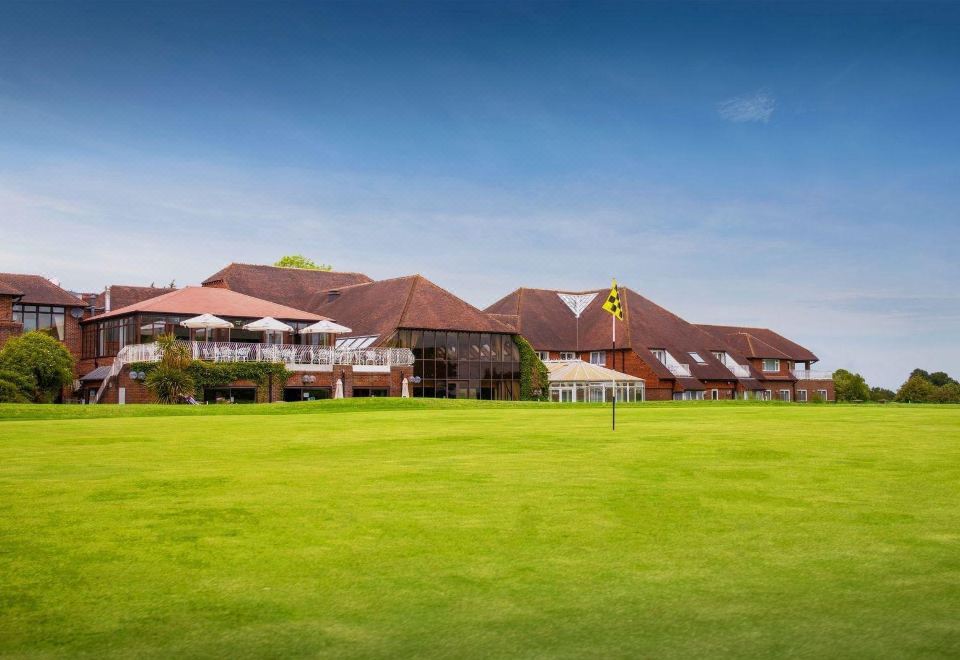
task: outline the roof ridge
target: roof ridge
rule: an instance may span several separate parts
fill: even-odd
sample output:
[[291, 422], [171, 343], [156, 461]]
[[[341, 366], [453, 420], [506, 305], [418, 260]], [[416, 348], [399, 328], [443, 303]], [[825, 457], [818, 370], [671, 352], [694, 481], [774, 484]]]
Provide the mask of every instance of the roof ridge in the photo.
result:
[[[419, 281], [423, 279], [421, 275], [417, 274], [416, 275], [410, 276], [412, 280], [411, 286], [409, 288], [406, 299], [398, 317], [396, 325], [397, 328], [404, 327], [403, 324], [404, 319], [412, 300], [414, 292]], [[401, 278], [393, 278], [396, 280], [403, 279]]]

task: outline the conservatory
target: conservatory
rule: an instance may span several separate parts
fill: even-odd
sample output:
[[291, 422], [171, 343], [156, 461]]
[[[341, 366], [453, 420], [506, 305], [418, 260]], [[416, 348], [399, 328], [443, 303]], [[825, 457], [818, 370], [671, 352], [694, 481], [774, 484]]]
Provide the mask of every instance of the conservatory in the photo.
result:
[[550, 390], [550, 400], [556, 402], [610, 402], [615, 391], [618, 402], [644, 401], [645, 385], [643, 379], [597, 365], [578, 360], [549, 360], [543, 362], [549, 371]]

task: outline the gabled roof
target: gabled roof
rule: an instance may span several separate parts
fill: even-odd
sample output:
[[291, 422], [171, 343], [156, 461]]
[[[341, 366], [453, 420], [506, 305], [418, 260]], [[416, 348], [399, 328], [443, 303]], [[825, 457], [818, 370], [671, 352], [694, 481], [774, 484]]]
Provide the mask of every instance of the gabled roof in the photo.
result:
[[107, 309], [107, 299], [109, 295], [109, 309], [111, 310], [130, 305], [161, 295], [175, 291], [177, 288], [164, 287], [121, 285], [111, 285], [106, 288], [104, 292], [98, 293], [94, 304], [97, 309], [103, 310]]
[[85, 302], [44, 277], [39, 275], [0, 273], [0, 281], [10, 289], [21, 295], [21, 302], [27, 304], [54, 305], [68, 307], [86, 307]]
[[356, 335], [378, 335], [382, 341], [387, 339], [398, 329], [454, 330], [480, 332], [513, 333], [510, 328], [420, 275], [413, 275], [344, 287], [316, 294], [303, 302], [307, 308], [332, 317], [351, 328]]
[[345, 286], [371, 282], [369, 277], [361, 273], [329, 271], [295, 268], [287, 268], [264, 265], [233, 263], [207, 278], [202, 284], [206, 286], [218, 286], [259, 298], [291, 306], [301, 305], [304, 297], [317, 292]]
[[732, 326], [724, 326], [699, 324], [698, 327], [716, 337], [724, 346], [741, 353], [750, 358], [775, 358], [806, 362], [813, 362], [818, 361], [818, 357], [809, 350], [771, 330], [763, 328]]
[[326, 317], [316, 314], [247, 295], [226, 289], [193, 286], [182, 288], [92, 317], [83, 322], [88, 322], [140, 312], [166, 314], [195, 315], [209, 313], [218, 316], [256, 319], [269, 316], [281, 320], [306, 321], [318, 321]]
[[[734, 380], [734, 376], [710, 351], [717, 342], [712, 336], [627, 287], [620, 286], [620, 295], [624, 310], [624, 321], [617, 324], [617, 347], [632, 348], [660, 378], [667, 379], [677, 378], [649, 350], [665, 349], [681, 364], [689, 364], [693, 379]], [[582, 311], [579, 321], [559, 296], [557, 290], [520, 288], [484, 310], [492, 315], [517, 315], [517, 329], [537, 350], [568, 351], [606, 350], [611, 348], [611, 316], [602, 309], [608, 289], [585, 291], [576, 294], [598, 294]], [[746, 364], [746, 360], [735, 351], [728, 351], [739, 364]], [[690, 351], [701, 355], [703, 364], [698, 364], [690, 355]]]
[[548, 361], [544, 362], [549, 374], [549, 382], [589, 382], [608, 383], [612, 381], [621, 382], [642, 382], [643, 379], [598, 365], [578, 360], [568, 361]]

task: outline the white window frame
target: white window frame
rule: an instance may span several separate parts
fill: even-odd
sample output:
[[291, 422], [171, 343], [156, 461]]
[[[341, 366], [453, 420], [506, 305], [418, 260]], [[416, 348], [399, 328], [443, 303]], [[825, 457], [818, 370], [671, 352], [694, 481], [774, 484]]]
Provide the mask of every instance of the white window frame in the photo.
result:
[[796, 398], [797, 402], [808, 402], [807, 389], [798, 389], [796, 393]]
[[722, 351], [712, 351], [715, 358], [722, 363], [726, 365], [726, 352]]
[[538, 357], [541, 361], [546, 361], [550, 359], [549, 356], [549, 351], [536, 351], [536, 353]]
[[719, 400], [719, 390], [715, 388], [714, 388], [710, 390], [711, 394], [711, 400]]
[[698, 364], [702, 365], [707, 363], [699, 353], [700, 352], [692, 351], [688, 352], [688, 356], [692, 359]]
[[820, 389], [816, 391], [821, 397], [824, 401], [829, 401], [828, 394], [828, 390], [822, 389]]
[[577, 354], [574, 352], [564, 351], [559, 352], [559, 359], [568, 361], [577, 359]]
[[[779, 392], [780, 397], [779, 400], [783, 402], [790, 402], [791, 398], [790, 389], [780, 389]], [[786, 395], [786, 397], [783, 396]]]
[[768, 389], [764, 391], [764, 400], [768, 400], [766, 401], [772, 400], [772, 390]]
[[606, 365], [606, 351], [591, 351], [589, 358], [590, 364], [602, 366]]
[[665, 365], [667, 361], [667, 351], [664, 349], [650, 349], [651, 352], [658, 361]]
[[[779, 359], [762, 359], [762, 370], [767, 373], [779, 372], [781, 370], [780, 361]], [[767, 362], [773, 362], [777, 366], [773, 369], [767, 369]]]

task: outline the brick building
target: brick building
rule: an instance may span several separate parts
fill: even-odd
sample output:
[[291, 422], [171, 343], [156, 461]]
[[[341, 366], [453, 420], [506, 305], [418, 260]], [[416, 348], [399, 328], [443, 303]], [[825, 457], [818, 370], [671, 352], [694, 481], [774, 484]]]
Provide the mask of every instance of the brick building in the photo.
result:
[[[620, 287], [620, 296], [624, 311], [624, 320], [617, 323], [617, 347], [613, 349], [611, 339], [611, 316], [601, 309], [608, 289], [569, 293], [555, 290], [523, 288], [515, 290], [486, 309], [487, 313], [510, 326], [529, 341], [544, 360], [583, 360], [644, 379], [647, 400], [763, 398], [777, 397], [783, 387], [795, 392], [792, 384], [797, 378], [792, 370], [795, 359], [784, 358], [783, 371], [776, 374], [763, 370], [764, 362], [740, 343], [688, 322], [627, 287]], [[794, 354], [808, 365], [818, 358], [793, 342]]]

